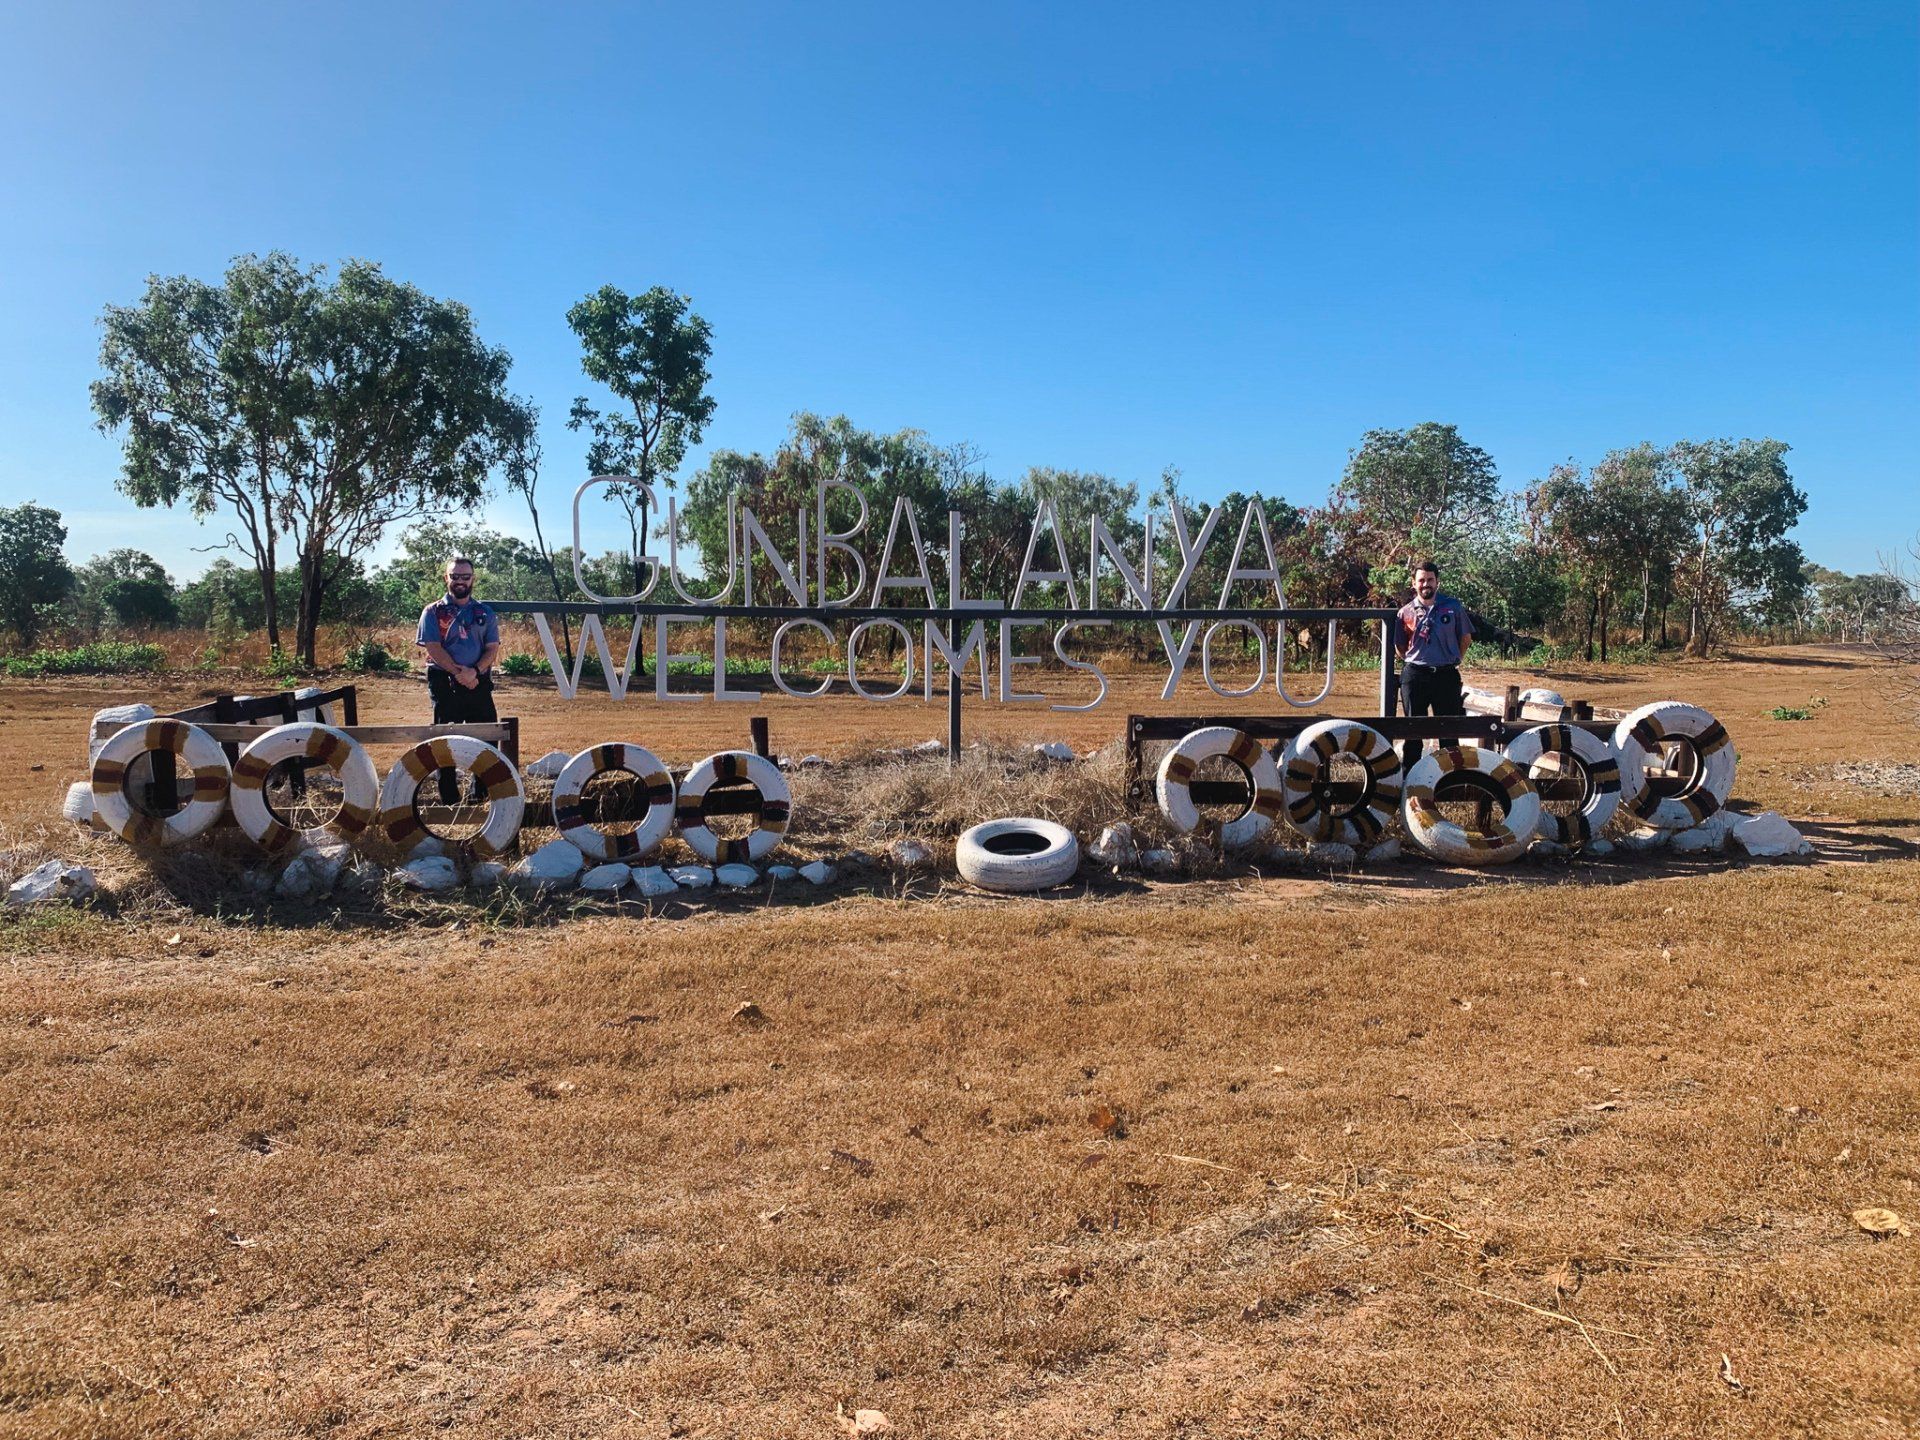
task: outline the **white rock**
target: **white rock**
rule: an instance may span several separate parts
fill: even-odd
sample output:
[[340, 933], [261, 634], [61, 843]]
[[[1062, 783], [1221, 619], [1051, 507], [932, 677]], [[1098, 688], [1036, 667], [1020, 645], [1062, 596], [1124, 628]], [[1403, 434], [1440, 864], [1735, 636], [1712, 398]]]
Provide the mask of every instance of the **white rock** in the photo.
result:
[[889, 848], [888, 857], [892, 865], [900, 869], [915, 870], [928, 866], [933, 858], [931, 849], [924, 842], [911, 838], [904, 838], [894, 842]]
[[836, 867], [824, 861], [815, 861], [799, 868], [799, 875], [815, 885], [825, 885], [830, 883], [836, 878], [837, 872]]
[[243, 872], [240, 878], [243, 887], [256, 893], [264, 894], [272, 890], [275, 878], [264, 869], [254, 868]]
[[1291, 848], [1281, 843], [1274, 842], [1267, 845], [1258, 852], [1261, 863], [1278, 868], [1297, 869], [1305, 863], [1305, 851]]
[[415, 843], [408, 851], [409, 859], [433, 857], [451, 858], [452, 851], [448, 843], [437, 836], [426, 835]]
[[1141, 853], [1141, 864], [1150, 873], [1162, 876], [1174, 875], [1179, 869], [1179, 859], [1172, 850], [1164, 848], [1154, 848]]
[[1033, 745], [1034, 752], [1049, 760], [1060, 761], [1072, 761], [1077, 758], [1076, 753], [1071, 746], [1063, 742], [1055, 741]]
[[683, 889], [700, 889], [710, 887], [714, 882], [714, 872], [710, 867], [702, 865], [681, 865], [667, 868], [666, 873]]
[[468, 882], [471, 887], [478, 889], [492, 889], [502, 883], [507, 873], [508, 867], [497, 860], [484, 860], [474, 864], [469, 873]]
[[680, 887], [664, 869], [658, 866], [633, 867], [632, 874], [632, 883], [641, 896], [648, 898], [656, 898], [677, 892]]
[[556, 778], [570, 761], [572, 757], [564, 751], [553, 750], [521, 768], [523, 776], [550, 779]]
[[81, 826], [91, 827], [95, 812], [95, 804], [90, 782], [81, 781], [70, 784], [62, 803], [62, 817]]
[[1726, 838], [1723, 831], [1704, 825], [1700, 825], [1674, 834], [1669, 843], [1669, 849], [1681, 853], [1706, 853], [1717, 852], [1725, 848]]
[[1556, 707], [1565, 708], [1569, 702], [1558, 692], [1544, 687], [1535, 687], [1522, 690], [1519, 697], [1522, 702], [1541, 705], [1551, 705]]
[[1308, 844], [1306, 852], [1309, 862], [1329, 866], [1353, 866], [1357, 861], [1357, 853], [1354, 847], [1345, 843], [1315, 841]]
[[1811, 854], [1815, 847], [1777, 812], [1767, 811], [1754, 816], [1737, 818], [1730, 829], [1732, 842], [1750, 856], [1767, 857]]
[[1380, 842], [1369, 849], [1364, 856], [1367, 864], [1383, 863], [1399, 859], [1402, 853], [1402, 842], [1395, 836]]
[[1090, 849], [1090, 854], [1098, 863], [1129, 868], [1138, 864], [1141, 855], [1131, 825], [1125, 821], [1103, 829], [1097, 841]]
[[448, 891], [458, 887], [460, 877], [452, 859], [439, 855], [427, 855], [412, 860], [397, 871], [401, 881], [409, 889], [435, 893]]
[[1596, 838], [1587, 843], [1585, 853], [1595, 856], [1603, 856], [1611, 854], [1615, 847], [1612, 842], [1603, 838]]
[[621, 890], [631, 882], [633, 873], [630, 867], [623, 863], [614, 862], [599, 865], [585, 871], [580, 877], [579, 883], [582, 890], [611, 893]]
[[284, 898], [300, 899], [309, 898], [324, 892], [318, 876], [305, 855], [298, 855], [291, 859], [281, 871], [274, 885], [275, 893]]
[[1650, 851], [1661, 847], [1668, 843], [1672, 832], [1650, 829], [1640, 829], [1624, 835], [1619, 842], [1625, 848], [1636, 851]]
[[46, 862], [10, 885], [6, 895], [6, 905], [10, 908], [22, 908], [41, 903], [58, 901], [81, 902], [93, 896], [97, 889], [96, 879], [91, 869], [55, 859]]
[[1697, 831], [1703, 831], [1723, 839], [1729, 836], [1735, 823], [1741, 818], [1735, 813], [1725, 810], [1719, 810], [1693, 828]]
[[714, 873], [716, 879], [723, 886], [730, 889], [748, 889], [759, 883], [759, 874], [753, 866], [741, 863], [729, 863], [717, 867]]
[[314, 847], [306, 851], [303, 857], [315, 876], [317, 893], [330, 892], [338, 881], [344, 869], [354, 858], [352, 847], [344, 843], [334, 843]]
[[566, 839], [555, 839], [540, 847], [510, 868], [506, 877], [509, 883], [521, 889], [542, 890], [564, 887], [576, 881], [584, 868], [585, 857], [579, 849]]
[[1566, 856], [1569, 852], [1568, 846], [1561, 842], [1542, 838], [1537, 838], [1531, 842], [1527, 852], [1529, 856], [1542, 858]]
[[800, 758], [796, 763], [798, 768], [815, 768], [828, 766], [832, 763], [823, 756], [816, 754], [809, 754]]
[[144, 703], [138, 703], [104, 708], [95, 712], [88, 734], [87, 759], [90, 767], [97, 757], [99, 750], [118, 729], [155, 718], [157, 713], [152, 706]]
[[910, 747], [911, 753], [924, 754], [930, 754], [943, 752], [945, 748], [944, 742], [937, 739], [929, 739]]
[[768, 878], [778, 881], [787, 881], [797, 878], [801, 872], [797, 868], [789, 864], [781, 863], [769, 866], [766, 872]]

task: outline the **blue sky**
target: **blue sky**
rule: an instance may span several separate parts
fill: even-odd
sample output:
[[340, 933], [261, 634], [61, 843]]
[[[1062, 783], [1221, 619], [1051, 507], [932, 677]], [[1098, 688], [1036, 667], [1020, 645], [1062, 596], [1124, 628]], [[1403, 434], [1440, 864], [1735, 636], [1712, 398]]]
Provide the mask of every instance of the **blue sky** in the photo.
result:
[[1920, 6], [1875, 5], [867, 6], [253, 5], [7, 6], [0, 29], [0, 505], [35, 499], [66, 512], [73, 558], [132, 543], [191, 575], [218, 534], [178, 514], [136, 511], [112, 489], [119, 453], [88, 413], [102, 305], [135, 300], [149, 271], [216, 277], [233, 254], [282, 248], [309, 262], [373, 257], [399, 277], [471, 305], [482, 335], [513, 353], [515, 388], [543, 405], [552, 534], [584, 449], [560, 422], [584, 382], [564, 310], [600, 283], [684, 290], [714, 327], [712, 446], [771, 449], [800, 408], [980, 445], [996, 475], [1048, 463], [1146, 480], [1174, 463], [1202, 499], [1242, 487], [1319, 501], [1365, 429], [1445, 419], [1493, 454], [1510, 486], [1644, 438], [1776, 435], [1812, 502], [1798, 536], [1814, 560], [1857, 571], [1920, 531]]

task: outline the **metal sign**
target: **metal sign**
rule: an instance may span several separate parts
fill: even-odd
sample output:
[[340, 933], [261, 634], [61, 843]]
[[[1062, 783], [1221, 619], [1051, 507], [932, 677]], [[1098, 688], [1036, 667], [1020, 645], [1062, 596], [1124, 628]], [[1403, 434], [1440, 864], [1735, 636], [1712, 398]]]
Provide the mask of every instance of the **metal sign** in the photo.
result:
[[[729, 500], [725, 581], [706, 595], [694, 594], [680, 558], [678, 496], [666, 499], [667, 558], [640, 552], [646, 582], [633, 594], [606, 597], [593, 591], [581, 566], [580, 502], [595, 485], [630, 485], [655, 513], [659, 503], [650, 486], [631, 476], [594, 476], [578, 487], [573, 500], [574, 578], [586, 600], [566, 602], [489, 602], [496, 612], [531, 616], [562, 698], [577, 697], [591, 651], [611, 699], [633, 696], [644, 634], [652, 632], [653, 699], [662, 702], [698, 701], [700, 694], [668, 688], [670, 665], [700, 657], [678, 650], [686, 624], [711, 627], [712, 700], [756, 702], [763, 692], [734, 685], [728, 674], [729, 623], [743, 618], [775, 623], [767, 653], [770, 682], [783, 695], [802, 699], [826, 693], [833, 680], [788, 673], [789, 637], [804, 629], [842, 651], [848, 689], [865, 701], [932, 700], [936, 670], [945, 669], [954, 743], [967, 668], [977, 666], [981, 699], [1083, 712], [1101, 706], [1110, 691], [1108, 676], [1095, 656], [1073, 650], [1076, 637], [1120, 624], [1153, 626], [1168, 670], [1160, 698], [1172, 701], [1195, 662], [1205, 688], [1227, 700], [1271, 692], [1292, 707], [1313, 708], [1331, 692], [1338, 627], [1344, 621], [1380, 623], [1381, 713], [1393, 713], [1392, 608], [1288, 609], [1265, 510], [1255, 501], [1241, 513], [1217, 603], [1196, 603], [1190, 592], [1205, 557], [1219, 547], [1232, 519], [1217, 505], [1194, 530], [1177, 506], [1168, 509], [1172, 551], [1156, 552], [1157, 511], [1148, 510], [1137, 566], [1098, 515], [1089, 520], [1082, 545], [1072, 545], [1051, 499], [1037, 503], [1012, 597], [964, 597], [965, 523], [960, 511], [947, 512], [945, 602], [939, 595], [919, 516], [905, 495], [895, 499], [875, 566], [856, 544], [873, 520], [864, 494], [844, 481], [824, 481], [797, 517], [794, 555], [783, 555], [754, 511]], [[1285, 642], [1289, 626], [1327, 623], [1327, 669], [1317, 694], [1296, 697], [1286, 687]], [[1026, 687], [1020, 671], [1042, 664], [1049, 654], [1086, 687], [1086, 698], [1063, 703]], [[861, 670], [860, 647], [865, 637], [884, 632], [898, 637], [905, 663], [882, 680]], [[1216, 675], [1216, 645], [1235, 642], [1255, 658], [1255, 678], [1229, 687]], [[549, 617], [580, 616], [580, 641], [570, 668], [563, 659]], [[854, 498], [859, 518], [846, 530], [829, 529], [828, 502], [836, 489]], [[622, 615], [633, 622], [623, 654], [616, 654], [604, 622]], [[1248, 585], [1271, 589], [1272, 603], [1235, 607], [1234, 591]], [[753, 591], [756, 556], [773, 575], [773, 596], [757, 603]], [[1056, 587], [1066, 604], [1022, 604], [1035, 586]], [[1162, 570], [1172, 576], [1163, 594], [1154, 593]], [[664, 578], [674, 600], [654, 600]], [[887, 602], [902, 591], [913, 603]], [[1119, 603], [1103, 604], [1103, 586]]]

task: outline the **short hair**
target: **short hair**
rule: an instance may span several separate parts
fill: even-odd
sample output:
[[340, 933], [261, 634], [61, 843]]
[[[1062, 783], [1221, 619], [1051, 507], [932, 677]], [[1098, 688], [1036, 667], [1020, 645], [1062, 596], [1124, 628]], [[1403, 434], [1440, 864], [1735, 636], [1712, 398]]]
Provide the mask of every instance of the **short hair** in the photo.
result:
[[464, 555], [451, 555], [446, 562], [445, 569], [450, 570], [460, 565], [466, 565], [470, 570], [475, 568], [472, 558]]
[[1431, 572], [1437, 577], [1439, 573], [1439, 566], [1430, 558], [1419, 561], [1414, 567], [1414, 573]]

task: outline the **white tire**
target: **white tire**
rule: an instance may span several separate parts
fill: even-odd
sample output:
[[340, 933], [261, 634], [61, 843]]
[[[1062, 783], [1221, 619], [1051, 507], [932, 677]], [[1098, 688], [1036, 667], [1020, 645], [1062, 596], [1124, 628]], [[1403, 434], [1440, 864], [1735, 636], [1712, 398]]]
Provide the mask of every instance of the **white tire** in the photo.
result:
[[472, 854], [483, 859], [503, 853], [513, 842], [521, 825], [525, 804], [524, 790], [518, 772], [497, 747], [469, 736], [449, 735], [423, 742], [404, 753], [387, 776], [380, 793], [380, 825], [389, 840], [404, 851], [433, 834], [419, 817], [417, 802], [421, 784], [444, 767], [470, 772], [484, 790], [489, 806], [487, 819], [481, 830], [465, 843]]
[[970, 827], [956, 842], [956, 868], [962, 877], [979, 888], [1016, 893], [1027, 893], [1049, 889], [1069, 881], [1078, 873], [1080, 855], [1077, 838], [1065, 827], [1045, 819], [1017, 817], [990, 821]]
[[[1620, 759], [1623, 803], [1628, 812], [1648, 826], [1666, 832], [1688, 829], [1724, 808], [1733, 788], [1738, 758], [1728, 734], [1712, 714], [1699, 707], [1674, 700], [1646, 705], [1627, 714], [1615, 728], [1613, 742]], [[1665, 739], [1681, 741], [1682, 754], [1691, 751], [1698, 763], [1678, 793], [1667, 794], [1648, 783], [1647, 766], [1660, 763]]]
[[[663, 763], [642, 745], [611, 741], [582, 751], [570, 758], [553, 781], [552, 810], [556, 829], [587, 857], [604, 862], [632, 860], [652, 852], [667, 836], [674, 826], [676, 793], [672, 777]], [[594, 777], [610, 772], [628, 772], [647, 801], [647, 810], [631, 831], [619, 832], [601, 829], [589, 823], [581, 806], [585, 788]]]
[[1226, 758], [1246, 773], [1250, 790], [1249, 805], [1240, 815], [1220, 825], [1220, 842], [1229, 849], [1250, 845], [1270, 829], [1282, 806], [1280, 773], [1271, 756], [1254, 739], [1235, 727], [1213, 726], [1190, 732], [1166, 754], [1158, 773], [1156, 791], [1159, 806], [1171, 824], [1183, 834], [1197, 829], [1202, 818], [1189, 790], [1197, 767], [1207, 759]]
[[1536, 831], [1539, 838], [1576, 848], [1582, 847], [1603, 831], [1615, 813], [1621, 798], [1621, 771], [1617, 753], [1608, 741], [1583, 728], [1566, 724], [1550, 724], [1527, 729], [1506, 746], [1506, 756], [1532, 780], [1532, 767], [1548, 755], [1556, 757], [1563, 771], [1572, 771], [1582, 783], [1583, 801], [1577, 812], [1563, 816], [1548, 811], [1543, 803]]
[[[371, 758], [360, 744], [340, 730], [324, 724], [303, 722], [278, 726], [247, 745], [234, 764], [231, 795], [234, 818], [244, 832], [270, 852], [301, 846], [312, 847], [356, 839], [373, 820], [380, 806], [381, 780]], [[342, 804], [328, 823], [296, 831], [274, 814], [266, 799], [265, 786], [273, 767], [290, 760], [302, 760], [335, 773], [343, 788]]]
[[[791, 794], [783, 776], [772, 762], [748, 751], [733, 750], [706, 757], [689, 772], [679, 789], [676, 816], [682, 838], [709, 863], [756, 863], [781, 844], [791, 819]], [[752, 813], [755, 828], [742, 839], [722, 839], [708, 826], [704, 805], [705, 793], [718, 782], [744, 779], [758, 792]]]
[[[1400, 758], [1390, 742], [1375, 729], [1355, 720], [1331, 719], [1308, 725], [1284, 749], [1281, 766], [1284, 812], [1291, 826], [1309, 840], [1369, 847], [1378, 843], [1399, 808], [1401, 796]], [[1365, 787], [1358, 802], [1344, 811], [1336, 809], [1315, 789], [1323, 783], [1336, 756], [1349, 753], [1365, 768]]]
[[[1403, 794], [1402, 816], [1408, 833], [1427, 853], [1450, 863], [1475, 866], [1504, 863], [1522, 855], [1535, 833], [1541, 810], [1539, 798], [1523, 770], [1498, 751], [1468, 744], [1441, 748], [1418, 761], [1407, 776]], [[1509, 808], [1504, 818], [1490, 818], [1487, 829], [1469, 828], [1443, 818], [1435, 803], [1435, 788], [1446, 774], [1463, 772], [1481, 775], [1506, 793]]]
[[[106, 740], [92, 764], [91, 781], [96, 816], [114, 833], [133, 844], [164, 847], [179, 844], [208, 830], [225, 810], [232, 776], [224, 751], [204, 730], [177, 719], [159, 718], [127, 726]], [[191, 777], [192, 796], [181, 810], [167, 817], [154, 816], [134, 806], [128, 788], [129, 769], [143, 753], [171, 751]]]
[[1543, 687], [1533, 687], [1522, 690], [1518, 697], [1522, 704], [1550, 705], [1565, 710], [1568, 706], [1568, 702], [1559, 692]]

